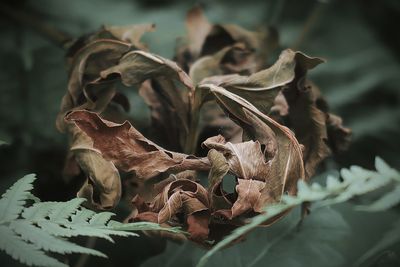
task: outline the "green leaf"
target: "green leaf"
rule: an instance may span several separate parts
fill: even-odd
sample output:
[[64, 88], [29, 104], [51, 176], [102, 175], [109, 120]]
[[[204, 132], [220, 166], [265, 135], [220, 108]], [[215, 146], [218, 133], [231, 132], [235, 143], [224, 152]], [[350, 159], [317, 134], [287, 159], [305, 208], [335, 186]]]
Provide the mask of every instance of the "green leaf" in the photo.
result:
[[383, 211], [393, 207], [399, 204], [400, 202], [400, 184], [399, 184], [390, 192], [384, 195], [380, 198], [371, 204], [366, 206], [358, 206], [357, 208], [358, 210], [369, 211]]
[[11, 228], [1, 225], [0, 226], [0, 249], [4, 251], [8, 254], [13, 258], [29, 266], [40, 266], [51, 267], [49, 266], [58, 267], [68, 267], [68, 266], [51, 257], [46, 255], [44, 252], [40, 250], [34, 245], [26, 242], [13, 232]]
[[[229, 235], [219, 242], [202, 257], [196, 266], [200, 267], [205, 266], [211, 257], [217, 252], [228, 245], [232, 242], [269, 219], [284, 211], [306, 202], [316, 202], [314, 207], [317, 208], [338, 203], [344, 202], [356, 196], [362, 195], [381, 188], [392, 182], [398, 183], [400, 179], [398, 172], [387, 171], [391, 169], [382, 161], [377, 159], [377, 171], [370, 171], [357, 166], [353, 166], [349, 169], [342, 169], [341, 174], [343, 181], [339, 183], [339, 180], [332, 177], [328, 177], [327, 185], [324, 187], [316, 183], [309, 185], [300, 179], [297, 185], [298, 191], [296, 196], [283, 196], [280, 203], [265, 207], [265, 213], [256, 216], [247, 224], [236, 229]], [[383, 210], [391, 207], [399, 202], [399, 193], [390, 192], [386, 195], [377, 203], [373, 203], [371, 209]], [[394, 191], [400, 190], [400, 185], [399, 183]], [[389, 174], [389, 176], [384, 175]]]
[[44, 251], [56, 252], [62, 254], [77, 253], [81, 253], [88, 254], [101, 257], [107, 257], [106, 255], [98, 251], [88, 248], [83, 247], [67, 241], [55, 237], [40, 228], [33, 226], [30, 222], [23, 220], [17, 220], [10, 223], [10, 228], [16, 233], [21, 236], [22, 240], [29, 242], [33, 244], [38, 248]]
[[[125, 237], [138, 235], [129, 231], [150, 230], [167, 231], [177, 233], [183, 233], [177, 228], [164, 228], [157, 224], [151, 223], [135, 223], [123, 224], [119, 222], [110, 220], [114, 214], [109, 212], [96, 213], [80, 206], [86, 199], [76, 198], [66, 202], [41, 202], [29, 192], [34, 188], [32, 184], [36, 176], [32, 174], [20, 179], [9, 189], [3, 195], [0, 201], [0, 248], [15, 259], [30, 266], [68, 266], [45, 254], [51, 252], [61, 254], [79, 253], [102, 257], [108, 257], [103, 253], [93, 249], [80, 246], [62, 238], [80, 236], [97, 237], [113, 242], [112, 236], [120, 236]], [[35, 201], [29, 207], [27, 199]]]
[[29, 191], [33, 189], [33, 185], [32, 184], [36, 177], [33, 173], [25, 176], [21, 179], [17, 181], [14, 185], [5, 192], [0, 200], [0, 222], [6, 221], [13, 220], [17, 218], [21, 212], [26, 201], [30, 195]]

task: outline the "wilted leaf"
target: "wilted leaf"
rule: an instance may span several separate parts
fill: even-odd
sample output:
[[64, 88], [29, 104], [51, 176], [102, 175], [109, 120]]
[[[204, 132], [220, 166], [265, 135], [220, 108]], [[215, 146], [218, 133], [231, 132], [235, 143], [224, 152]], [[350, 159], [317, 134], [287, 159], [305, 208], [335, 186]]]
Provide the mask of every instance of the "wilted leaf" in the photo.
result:
[[168, 171], [191, 170], [209, 170], [209, 163], [207, 159], [194, 157], [179, 153], [167, 151], [147, 139], [128, 122], [121, 124], [116, 124], [109, 121], [102, 120], [97, 114], [85, 111], [74, 111], [65, 118], [69, 121], [72, 121], [92, 139], [94, 148], [98, 149], [104, 157], [114, 163], [119, 168], [127, 172], [133, 172], [140, 178], [145, 179], [153, 177], [161, 173]]
[[282, 52], [278, 60], [270, 68], [260, 71], [249, 76], [237, 76], [232, 78], [217, 85], [233, 93], [242, 97], [250, 102], [258, 109], [265, 114], [269, 114], [274, 103], [274, 101], [280, 91], [296, 79], [296, 66], [300, 65], [304, 65], [311, 69], [322, 61], [318, 58], [311, 58], [299, 52], [294, 52], [288, 48]]
[[[86, 180], [77, 194], [78, 197], [86, 198], [91, 206], [96, 209], [109, 209], [115, 207], [119, 202], [121, 195], [121, 182], [118, 170], [115, 168], [114, 164], [104, 159], [100, 153], [95, 148], [94, 150], [92, 140], [82, 131], [74, 125], [68, 125], [68, 131], [72, 137], [70, 150], [72, 154], [72, 158], [70, 160], [70, 168], [77, 164], [80, 170], [84, 172]], [[78, 175], [78, 173], [71, 173], [73, 174]]]
[[201, 57], [214, 54], [226, 47], [238, 44], [242, 45], [247, 52], [246, 58], [248, 55], [253, 62], [254, 70], [257, 70], [264, 66], [268, 55], [271, 51], [277, 47], [278, 43], [278, 35], [274, 29], [269, 29], [257, 32], [248, 31], [236, 25], [228, 24], [211, 24], [204, 15], [203, 10], [199, 7], [194, 7], [187, 13], [186, 22], [187, 32], [188, 36], [185, 45], [178, 48], [176, 57], [178, 62], [187, 71], [194, 62]]
[[[279, 200], [282, 194], [286, 191], [290, 194], [296, 194], [297, 180], [304, 179], [304, 171], [301, 148], [299, 144], [290, 130], [276, 122], [260, 111], [246, 100], [220, 87], [213, 85], [204, 85], [204, 88], [208, 88], [212, 94], [216, 97], [217, 101], [230, 117], [236, 121], [244, 129], [244, 137], [253, 141], [236, 144], [230, 144], [226, 145], [223, 140], [214, 138], [212, 148], [222, 151], [230, 164], [230, 170], [239, 178], [254, 179], [267, 183], [263, 188], [257, 185], [256, 187], [262, 191], [257, 202], [256, 209], [258, 210], [266, 204], [275, 202]], [[236, 155], [232, 157], [232, 152]], [[242, 186], [246, 183], [242, 181]], [[247, 199], [243, 195], [242, 199]], [[256, 198], [252, 195], [251, 199]], [[253, 185], [247, 182], [249, 186]], [[261, 148], [263, 144], [264, 149]]]
[[[86, 84], [99, 75], [101, 70], [105, 69], [117, 63], [122, 55], [131, 49], [131, 45], [120, 41], [103, 39], [95, 41], [80, 49], [73, 58], [70, 68], [69, 75], [69, 79], [67, 92], [63, 98], [61, 103], [60, 112], [57, 118], [57, 128], [62, 131], [65, 131], [64, 117], [67, 112], [73, 109], [85, 108], [96, 109], [97, 111], [101, 111], [106, 107], [113, 97], [115, 93], [115, 88], [111, 85], [106, 86], [102, 96], [99, 101], [101, 101], [101, 105], [95, 103], [95, 101], [85, 95], [84, 91]], [[82, 102], [82, 96], [87, 100]]]
[[214, 76], [233, 73], [248, 74], [254, 71], [255, 65], [254, 61], [250, 57], [251, 52], [246, 50], [241, 43], [236, 45], [228, 46], [222, 49], [214, 54], [205, 56], [197, 60], [190, 68], [189, 75], [196, 84], [201, 82], [204, 78], [210, 80]]
[[319, 109], [316, 104], [316, 98], [313, 88], [312, 90], [313, 84], [305, 80], [306, 69], [299, 67], [297, 71], [302, 74], [299, 78], [298, 76], [291, 86], [283, 91], [284, 95], [289, 107], [288, 117], [290, 126], [294, 131], [298, 140], [305, 147], [303, 160], [305, 164], [305, 169], [307, 178], [310, 178], [314, 173], [318, 164], [330, 154], [330, 150], [327, 144], [328, 140], [327, 128], [326, 123], [328, 115]]
[[[92, 84], [104, 83], [109, 77], [113, 78], [115, 74], [121, 77], [122, 83], [127, 86], [139, 86], [146, 80], [150, 79], [152, 84], [146, 84], [141, 89], [141, 94], [149, 105], [152, 110], [152, 117], [154, 121], [163, 126], [164, 132], [159, 134], [169, 135], [168, 128], [172, 128], [172, 131], [177, 134], [167, 140], [172, 143], [177, 143], [183, 145], [188, 131], [189, 117], [189, 96], [194, 90], [191, 80], [188, 75], [179, 68], [176, 63], [164, 58], [142, 51], [132, 51], [123, 56], [118, 64], [101, 72], [101, 77]], [[173, 148], [179, 149], [181, 146], [175, 145]], [[176, 128], [182, 129], [178, 132]]]
[[210, 149], [208, 153], [208, 158], [211, 164], [211, 168], [208, 177], [209, 185], [208, 189], [210, 204], [213, 212], [218, 210], [225, 209], [229, 210], [232, 206], [232, 202], [229, 199], [229, 197], [222, 187], [222, 181], [224, 177], [229, 171], [229, 165], [223, 154], [214, 149]]
[[147, 48], [144, 44], [140, 42], [140, 40], [143, 34], [154, 31], [156, 27], [155, 24], [133, 24], [135, 25], [115, 26], [104, 26], [104, 31], [108, 32], [112, 35], [117, 39], [126, 42], [131, 43], [135, 48], [143, 50]]
[[[207, 191], [199, 184], [193, 181], [186, 179], [178, 179], [165, 185], [163, 189], [146, 208], [139, 212], [134, 218], [134, 220], [138, 220], [151, 221], [155, 219], [159, 224], [168, 224], [173, 225], [177, 223], [183, 224], [187, 226], [187, 230], [190, 234], [190, 238], [195, 241], [201, 242], [207, 239], [209, 231], [208, 226], [210, 216], [209, 209], [209, 204]], [[136, 207], [144, 206], [139, 197], [135, 197], [135, 203]], [[182, 215], [184, 219], [181, 221]]]

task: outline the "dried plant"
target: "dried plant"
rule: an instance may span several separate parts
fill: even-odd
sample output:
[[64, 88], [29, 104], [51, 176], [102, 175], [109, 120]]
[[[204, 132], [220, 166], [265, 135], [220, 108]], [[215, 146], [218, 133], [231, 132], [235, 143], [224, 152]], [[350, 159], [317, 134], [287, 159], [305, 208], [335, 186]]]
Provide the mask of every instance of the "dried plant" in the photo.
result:
[[[77, 40], [70, 48], [67, 54], [69, 73], [68, 89], [63, 99], [57, 121], [58, 130], [68, 133], [71, 141], [64, 174], [69, 177], [82, 173], [87, 177], [77, 196], [87, 198], [94, 209], [108, 209], [116, 206], [120, 200], [122, 191], [120, 171], [129, 173], [138, 187], [132, 201], [133, 209], [128, 221], [145, 221], [156, 222], [166, 226], [180, 226], [190, 233], [188, 239], [209, 247], [238, 227], [245, 225], [256, 215], [265, 213], [265, 207], [279, 203], [283, 195], [296, 196], [298, 180], [308, 181], [325, 158], [347, 147], [351, 131], [343, 126], [340, 118], [330, 113], [318, 87], [306, 77], [308, 72], [324, 60], [287, 49], [282, 51], [276, 62], [270, 66], [266, 63], [278, 46], [278, 35], [273, 29], [252, 32], [235, 25], [213, 24], [208, 21], [200, 8], [193, 8], [187, 15], [187, 38], [178, 44], [175, 57], [176, 62], [148, 52], [145, 45], [139, 42], [143, 33], [154, 30], [154, 25], [139, 25], [127, 27], [104, 27], [95, 33]], [[129, 89], [137, 90], [151, 110], [152, 133], [146, 137], [128, 121], [129, 100], [123, 91], [117, 90], [119, 82]], [[229, 174], [235, 177], [235, 192], [226, 192], [222, 183]], [[261, 224], [269, 226], [289, 211], [285, 209]], [[201, 176], [208, 176], [208, 182], [202, 182]]]

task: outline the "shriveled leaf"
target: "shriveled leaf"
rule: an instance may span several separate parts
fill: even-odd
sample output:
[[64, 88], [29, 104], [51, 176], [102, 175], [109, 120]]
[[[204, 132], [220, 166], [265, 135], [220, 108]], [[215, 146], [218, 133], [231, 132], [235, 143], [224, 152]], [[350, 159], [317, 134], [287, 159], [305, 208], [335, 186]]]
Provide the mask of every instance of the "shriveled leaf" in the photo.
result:
[[213, 54], [228, 46], [239, 44], [243, 45], [247, 51], [251, 52], [255, 69], [258, 69], [265, 64], [266, 58], [273, 49], [277, 47], [278, 41], [278, 37], [274, 29], [263, 30], [256, 32], [249, 31], [236, 25], [228, 24], [212, 24], [208, 21], [200, 7], [194, 7], [187, 13], [186, 22], [188, 36], [186, 45], [178, 48], [177, 57], [178, 62], [186, 69], [189, 69], [192, 63], [201, 57]]
[[113, 35], [116, 39], [126, 42], [128, 42], [135, 46], [136, 48], [141, 49], [145, 49], [146, 47], [147, 46], [140, 42], [141, 36], [148, 32], [152, 32], [155, 30], [156, 26], [155, 24], [132, 24], [134, 25], [116, 26], [104, 26], [104, 31], [106, 31]]
[[233, 205], [232, 210], [232, 217], [235, 217], [248, 211], [253, 210], [258, 213], [262, 212], [264, 207], [266, 203], [262, 201], [262, 192], [266, 185], [265, 181], [260, 181], [252, 179], [238, 179], [238, 184], [236, 187], [236, 192], [238, 193], [238, 197]]
[[228, 173], [229, 169], [229, 165], [223, 154], [214, 149], [210, 149], [207, 156], [211, 164], [211, 168], [208, 177], [209, 185], [208, 190], [209, 194], [210, 204], [212, 211], [215, 211], [223, 209], [228, 210], [232, 208], [232, 203], [229, 199], [228, 194], [224, 191], [222, 187], [222, 183], [224, 176]]
[[329, 113], [328, 112], [327, 126], [328, 140], [328, 144], [333, 152], [337, 153], [345, 151], [349, 147], [351, 139], [352, 131], [348, 128], [344, 126], [342, 120], [339, 116]]
[[278, 60], [270, 68], [260, 71], [249, 76], [238, 76], [233, 79], [221, 83], [218, 86], [222, 87], [229, 91], [242, 97], [250, 102], [258, 109], [265, 114], [269, 114], [274, 103], [275, 98], [282, 89], [287, 86], [296, 79], [296, 67], [300, 66], [304, 66], [311, 69], [323, 61], [318, 58], [311, 58], [302, 53], [287, 49], [282, 52]]
[[102, 119], [95, 113], [84, 111], [74, 111], [65, 118], [69, 121], [72, 121], [92, 139], [94, 148], [99, 150], [105, 159], [109, 160], [115, 164], [118, 168], [128, 172], [133, 172], [140, 178], [145, 179], [153, 177], [161, 173], [171, 170], [175, 171], [192, 169], [195, 170], [209, 170], [209, 161], [204, 158], [199, 158], [165, 150], [146, 138], [139, 132], [128, 122], [121, 124], [116, 124]]
[[[130, 44], [114, 40], [104, 39], [102, 40], [97, 40], [80, 49], [73, 58], [70, 68], [69, 75], [69, 79], [67, 92], [63, 98], [61, 104], [60, 112], [58, 115], [56, 123], [58, 129], [63, 131], [65, 130], [64, 117], [67, 112], [77, 107], [94, 109], [95, 107], [94, 101], [89, 98], [85, 99], [89, 102], [80, 103], [80, 99], [84, 94], [84, 89], [88, 82], [95, 78], [99, 75], [100, 71], [116, 64], [123, 54], [132, 49]], [[105, 107], [115, 94], [113, 86], [107, 86], [105, 90], [104, 95], [101, 99], [102, 107], [97, 107], [97, 109]]]
[[[87, 198], [89, 206], [96, 209], [109, 209], [115, 207], [118, 203], [120, 199], [122, 190], [121, 187], [121, 180], [118, 171], [112, 162], [105, 160], [98, 150], [93, 147], [93, 143], [89, 136], [73, 124], [68, 124], [68, 131], [72, 138], [70, 148], [71, 157], [69, 168], [79, 168], [71, 175], [78, 175], [81, 170], [86, 175], [86, 180], [80, 189], [77, 193], [78, 198], [79, 197]], [[70, 172], [72, 170], [66, 170]]]
[[257, 141], [249, 141], [241, 143], [234, 144], [226, 141], [222, 136], [215, 136], [217, 137], [212, 137], [206, 140], [203, 144], [210, 149], [214, 149], [224, 154], [228, 162], [230, 167], [230, 171], [236, 176], [243, 179], [254, 179], [264, 181], [268, 175], [268, 170], [269, 164], [265, 160], [264, 156], [261, 149], [261, 144]]
[[[101, 72], [101, 77], [92, 84], [100, 84], [107, 81], [108, 77], [116, 75], [120, 76], [123, 84], [127, 86], [139, 86], [146, 80], [151, 79], [151, 89], [148, 84], [140, 93], [145, 96], [146, 102], [153, 111], [160, 108], [159, 104], [163, 105], [163, 111], [167, 113], [161, 116], [159, 112], [152, 112], [152, 117], [158, 122], [162, 122], [164, 126], [167, 122], [163, 120], [167, 115], [170, 122], [177, 127], [181, 128], [183, 131], [179, 132], [175, 131], [179, 136], [174, 139], [182, 139], [181, 144], [184, 144], [184, 139], [188, 131], [189, 117], [188, 118], [189, 106], [189, 96], [194, 90], [191, 79], [183, 70], [178, 67], [176, 63], [167, 59], [142, 51], [132, 51], [123, 56], [118, 64]], [[164, 134], [167, 135], [169, 131], [165, 131]], [[143, 90], [151, 90], [149, 93]]]
[[[226, 74], [237, 73], [244, 74], [248, 74], [253, 71], [255, 63], [252, 61], [250, 56], [251, 52], [245, 49], [242, 44], [235, 44], [237, 45], [228, 46], [222, 49], [215, 54], [209, 55], [202, 57], [196, 61], [194, 63], [190, 68], [189, 75], [196, 84], [201, 82], [204, 79], [211, 80], [215, 80], [211, 77]], [[217, 84], [218, 79], [215, 79]]]
[[[297, 180], [305, 178], [300, 144], [299, 144], [291, 131], [287, 128], [279, 124], [260, 111], [248, 101], [220, 87], [213, 85], [207, 85], [207, 87], [216, 98], [218, 102], [231, 118], [241, 125], [244, 130], [244, 138], [254, 140], [246, 143], [257, 147], [256, 158], [261, 157], [262, 161], [253, 159], [249, 164], [254, 163], [256, 171], [252, 170], [251, 174], [256, 176], [259, 180], [265, 181], [267, 185], [262, 189], [260, 203], [264, 204], [278, 201], [280, 197], [285, 191], [292, 195], [296, 193], [297, 189]], [[235, 149], [227, 149], [225, 145], [218, 145], [220, 150], [228, 152], [227, 159], [232, 150], [237, 154], [239, 144], [229, 145]], [[240, 177], [240, 175], [249, 173], [243, 164], [238, 164], [239, 168], [233, 172]], [[249, 153], [247, 149], [242, 154]], [[260, 149], [263, 144], [264, 150]], [[250, 176], [245, 177], [250, 179]]]
[[207, 191], [199, 184], [193, 181], [186, 179], [178, 179], [166, 185], [160, 194], [156, 196], [148, 206], [148, 211], [139, 212], [134, 218], [134, 220], [153, 221], [156, 217], [156, 221], [161, 224], [178, 222], [181, 220], [179, 214], [183, 215], [184, 220], [179, 223], [185, 224], [192, 240], [201, 242], [207, 239], [209, 231], [208, 228], [208, 224], [210, 216], [209, 209], [209, 203]]

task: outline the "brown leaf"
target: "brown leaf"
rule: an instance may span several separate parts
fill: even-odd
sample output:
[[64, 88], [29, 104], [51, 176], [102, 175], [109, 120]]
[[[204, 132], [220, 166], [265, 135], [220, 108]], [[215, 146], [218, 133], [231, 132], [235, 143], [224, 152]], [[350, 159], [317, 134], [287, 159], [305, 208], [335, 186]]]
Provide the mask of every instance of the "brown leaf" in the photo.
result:
[[209, 204], [207, 192], [200, 184], [186, 179], [179, 179], [168, 184], [164, 189], [153, 201], [150, 205], [152, 212], [158, 212], [158, 224], [166, 223], [179, 213], [184, 214], [186, 222], [188, 226], [188, 231], [191, 235], [191, 239], [198, 241], [202, 241], [206, 239], [208, 235], [208, 224], [210, 215], [209, 212]]
[[74, 125], [69, 125], [68, 128], [71, 133], [72, 141], [70, 150], [74, 159], [86, 176], [86, 180], [77, 194], [78, 197], [82, 197], [87, 199], [91, 207], [98, 209], [109, 209], [115, 207], [119, 202], [121, 195], [121, 182], [118, 170], [115, 168], [114, 164], [104, 159], [98, 151], [93, 148], [91, 139], [87, 135]]
[[268, 175], [268, 171], [269, 165], [266, 161], [261, 149], [261, 144], [257, 141], [251, 141], [240, 143], [234, 144], [230, 142], [225, 142], [225, 139], [221, 136], [215, 136], [217, 137], [212, 137], [204, 141], [203, 144], [210, 149], [214, 149], [222, 153], [226, 158], [230, 168], [230, 172], [231, 172], [236, 176], [243, 179], [254, 179], [264, 181]]
[[[101, 78], [93, 82], [95, 84], [105, 82], [108, 77], [112, 77], [116, 74], [121, 77], [122, 83], [127, 86], [141, 85], [145, 80], [150, 79], [152, 80], [151, 88], [147, 85], [143, 90], [153, 90], [149, 92], [142, 91], [141, 94], [146, 96], [146, 100], [152, 110], [160, 109], [159, 102], [163, 107], [162, 111], [166, 114], [161, 117], [160, 112], [153, 112], [152, 115], [155, 121], [159, 122], [161, 121], [166, 125], [165, 117], [168, 116], [168, 124], [172, 123], [175, 127], [179, 126], [183, 131], [175, 132], [180, 135], [174, 138], [180, 140], [180, 145], [183, 145], [188, 131], [189, 117], [188, 118], [190, 102], [188, 102], [194, 89], [191, 80], [187, 74], [178, 67], [176, 63], [164, 58], [142, 51], [133, 51], [124, 55], [121, 59], [118, 64], [101, 72]], [[167, 130], [166, 128], [164, 134], [167, 135]], [[167, 128], [167, 126], [162, 127]]]
[[210, 204], [212, 211], [223, 209], [229, 209], [232, 207], [232, 203], [226, 193], [222, 188], [222, 181], [224, 177], [229, 171], [229, 165], [225, 158], [223, 154], [214, 149], [210, 149], [208, 153], [208, 158], [211, 164], [211, 168], [208, 177], [209, 185], [208, 189]]
[[[301, 148], [293, 134], [289, 129], [279, 124], [260, 111], [248, 101], [220, 87], [213, 85], [207, 85], [210, 92], [216, 97], [217, 101], [230, 117], [240, 124], [244, 130], [244, 137], [254, 140], [243, 143], [241, 145], [246, 144], [253, 149], [247, 151], [244, 149], [238, 150], [239, 144], [226, 146], [222, 140], [213, 140], [213, 148], [225, 152], [228, 162], [232, 151], [244, 151], [243, 155], [253, 151], [254, 155], [249, 155], [245, 157], [232, 157], [230, 165], [232, 167], [235, 160], [242, 159], [246, 160], [248, 156], [256, 158], [261, 157], [262, 160], [258, 159], [248, 160], [249, 165], [239, 164], [234, 164], [240, 167], [234, 170], [235, 175], [242, 175], [242, 178], [252, 179], [254, 175], [259, 181], [263, 181], [267, 184], [262, 190], [259, 202], [256, 206], [258, 211], [267, 204], [279, 201], [280, 197], [285, 191], [292, 195], [297, 192], [297, 179], [304, 179], [304, 171]], [[253, 162], [255, 167], [251, 168], [251, 162]], [[266, 147], [262, 150], [261, 145]], [[236, 149], [229, 149], [233, 146]]]
[[327, 144], [328, 138], [326, 123], [327, 118], [327, 114], [320, 110], [316, 105], [316, 99], [311, 88], [311, 84], [305, 81], [304, 78], [283, 91], [289, 107], [289, 112], [288, 117], [290, 126], [294, 131], [299, 142], [304, 145], [305, 149], [303, 158], [305, 165], [306, 175], [308, 179], [314, 174], [316, 169], [320, 162], [330, 154], [330, 150]]
[[238, 26], [230, 24], [211, 24], [204, 15], [203, 11], [200, 7], [195, 7], [188, 11], [186, 19], [187, 33], [187, 43], [182, 47], [178, 47], [176, 57], [181, 66], [186, 70], [199, 58], [205, 56], [214, 54], [226, 47], [238, 44], [244, 45], [246, 51], [251, 51], [252, 60], [257, 69], [264, 65], [267, 58], [272, 50], [276, 48], [278, 44], [278, 36], [275, 30], [271, 28], [257, 32], [248, 31]]
[[133, 172], [140, 178], [145, 179], [153, 177], [161, 173], [168, 171], [191, 170], [209, 170], [209, 163], [207, 159], [194, 157], [179, 153], [167, 151], [147, 139], [128, 122], [121, 124], [117, 124], [103, 120], [96, 114], [88, 111], [75, 111], [66, 116], [66, 121], [72, 121], [92, 139], [94, 148], [98, 149], [105, 158], [117, 165], [117, 167], [127, 172]]
[[220, 86], [233, 93], [242, 97], [250, 102], [258, 109], [265, 114], [269, 114], [270, 111], [274, 104], [274, 101], [280, 91], [291, 83], [296, 79], [296, 67], [303, 66], [306, 68], [311, 69], [323, 61], [318, 58], [311, 58], [299, 52], [294, 52], [288, 48], [282, 52], [277, 62], [269, 68], [258, 72], [248, 76], [237, 76], [226, 81], [216, 85]]
[[195, 7], [188, 11], [186, 18], [186, 24], [188, 36], [189, 51], [193, 58], [197, 58], [199, 57], [205, 40], [212, 28], [212, 25], [208, 21], [200, 7]]
[[[120, 41], [103, 39], [105, 40], [97, 40], [80, 49], [73, 58], [70, 69], [67, 93], [64, 96], [61, 103], [60, 112], [57, 117], [56, 126], [61, 131], [65, 131], [64, 117], [67, 112], [77, 108], [83, 109], [84, 108], [95, 109], [98, 111], [102, 111], [108, 104], [115, 95], [115, 90], [112, 85], [105, 86], [104, 90], [99, 90], [102, 97], [95, 97], [101, 101], [96, 103], [92, 98], [86, 98], [84, 91], [84, 89], [88, 82], [95, 78], [99, 75], [100, 71], [117, 63], [121, 56], [131, 48], [131, 45]], [[87, 99], [82, 102], [82, 97]]]
[[188, 229], [187, 230], [190, 234], [190, 239], [198, 242], [202, 242], [206, 240], [208, 238], [210, 230], [209, 231], [209, 226], [210, 216], [208, 212], [209, 211], [197, 212], [190, 215], [187, 218]]
[[261, 193], [266, 185], [266, 183], [262, 181], [258, 181], [253, 179], [238, 179], [238, 184], [236, 187], [236, 192], [238, 193], [238, 197], [233, 205], [232, 210], [232, 217], [235, 217], [246, 212], [250, 210], [254, 210], [256, 212], [262, 212], [262, 211], [266, 203], [260, 203], [261, 197]]
[[202, 82], [203, 80], [212, 76], [219, 76], [219, 75], [236, 73], [247, 74], [254, 72], [255, 64], [251, 57], [251, 52], [246, 49], [242, 44], [235, 44], [237, 45], [228, 46], [222, 49], [215, 54], [209, 55], [202, 57], [196, 61], [194, 63], [190, 68], [189, 75], [191, 77], [195, 84]]
[[147, 48], [144, 44], [140, 42], [140, 40], [145, 33], [155, 31], [156, 26], [154, 25], [156, 24], [133, 24], [135, 25], [115, 26], [104, 26], [104, 31], [107, 31], [117, 39], [122, 41], [125, 42], [131, 43], [135, 48], [143, 50]]
[[339, 116], [329, 113], [328, 114], [327, 122], [327, 126], [328, 138], [329, 144], [334, 153], [339, 153], [345, 151], [349, 147], [351, 139], [351, 135], [352, 133], [351, 129], [344, 127], [343, 124], [342, 120]]

